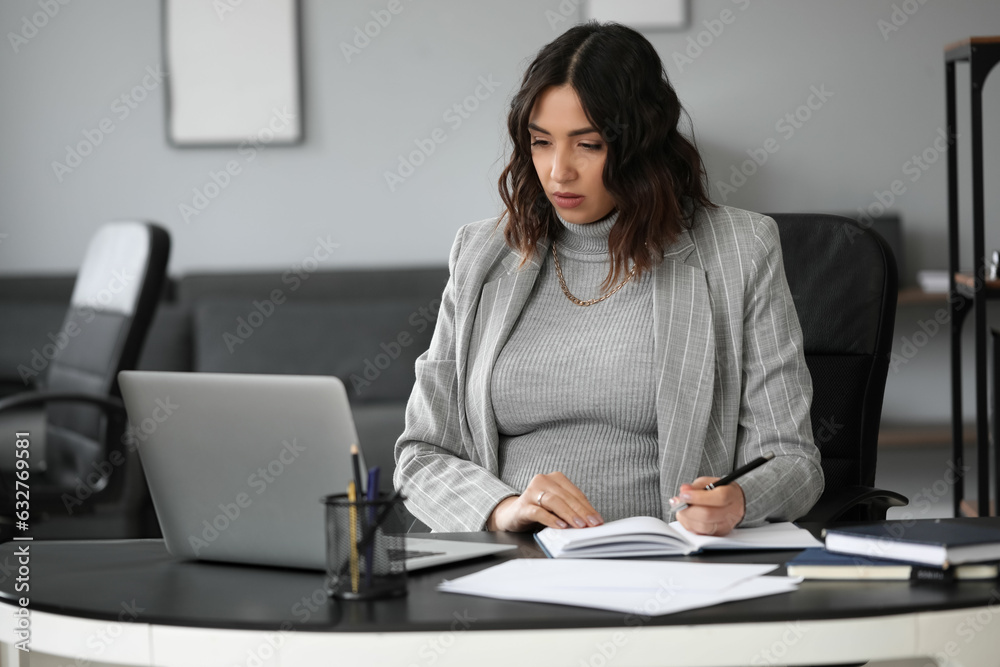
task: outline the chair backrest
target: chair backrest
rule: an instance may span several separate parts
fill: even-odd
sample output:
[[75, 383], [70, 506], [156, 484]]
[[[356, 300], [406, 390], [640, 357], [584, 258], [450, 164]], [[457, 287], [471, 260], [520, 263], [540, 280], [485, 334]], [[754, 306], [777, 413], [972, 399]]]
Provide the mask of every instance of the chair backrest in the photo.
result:
[[[898, 275], [895, 260], [887, 242], [876, 233], [845, 217], [823, 214], [782, 214], [771, 215], [778, 224], [785, 272], [802, 329], [805, 358], [811, 374], [814, 392], [811, 415], [814, 437], [822, 455], [822, 465], [826, 481], [825, 495], [847, 486], [874, 486], [879, 426], [892, 343], [898, 287]], [[844, 519], [864, 518], [861, 509]]]
[[[162, 290], [171, 240], [165, 229], [152, 223], [136, 222], [114, 222], [101, 226], [90, 242], [76, 280], [64, 324], [52, 341], [56, 350], [47, 369], [44, 388], [51, 392], [81, 392], [118, 397], [117, 376], [120, 370], [134, 368]], [[75, 403], [56, 402], [47, 407], [47, 457], [50, 471], [68, 481], [91, 471], [90, 464], [108, 456], [105, 446], [107, 422], [99, 408]]]

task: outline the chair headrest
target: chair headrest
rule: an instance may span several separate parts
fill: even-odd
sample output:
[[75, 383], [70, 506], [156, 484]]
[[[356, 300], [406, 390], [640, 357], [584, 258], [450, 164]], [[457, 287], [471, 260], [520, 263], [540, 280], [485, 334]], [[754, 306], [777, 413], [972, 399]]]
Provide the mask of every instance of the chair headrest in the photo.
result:
[[138, 300], [151, 250], [151, 229], [143, 222], [114, 222], [103, 225], [90, 241], [84, 260], [77, 277], [71, 299], [71, 306], [103, 312], [113, 312], [129, 315], [133, 314]]

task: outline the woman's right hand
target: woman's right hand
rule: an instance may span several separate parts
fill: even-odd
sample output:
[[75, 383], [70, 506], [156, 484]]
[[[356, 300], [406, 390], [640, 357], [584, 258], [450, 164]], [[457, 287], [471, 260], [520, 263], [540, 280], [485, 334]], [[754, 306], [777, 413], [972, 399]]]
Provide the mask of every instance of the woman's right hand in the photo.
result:
[[487, 521], [486, 528], [492, 531], [504, 531], [519, 532], [531, 529], [538, 524], [554, 528], [584, 527], [602, 525], [603, 519], [590, 503], [582, 491], [577, 487], [561, 472], [535, 475], [521, 496], [510, 496], [497, 504]]

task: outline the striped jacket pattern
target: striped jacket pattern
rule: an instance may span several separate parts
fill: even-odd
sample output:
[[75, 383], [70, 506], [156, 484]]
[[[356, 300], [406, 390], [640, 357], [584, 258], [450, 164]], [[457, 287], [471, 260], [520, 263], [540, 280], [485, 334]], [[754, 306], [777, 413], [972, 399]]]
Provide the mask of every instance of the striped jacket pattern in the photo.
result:
[[[681, 485], [701, 476], [721, 476], [764, 453], [773, 451], [775, 458], [739, 480], [747, 502], [743, 528], [774, 520], [792, 520], [808, 512], [823, 491], [823, 475], [809, 420], [813, 386], [803, 353], [801, 330], [784, 273], [777, 224], [769, 217], [734, 208], [699, 209], [689, 230], [683, 231], [652, 270], [653, 294], [654, 367], [658, 369], [656, 404], [662, 519], [673, 519], [668, 501]], [[490, 394], [492, 368], [528, 297], [551, 242], [540, 241], [535, 256], [521, 267], [521, 256], [506, 244], [495, 217], [461, 227], [449, 256], [450, 273], [430, 347], [416, 361], [416, 381], [407, 405], [405, 428], [395, 446], [395, 487], [403, 489], [409, 511], [436, 531], [482, 531], [490, 512], [502, 498], [521, 493], [498, 479], [498, 435]]]

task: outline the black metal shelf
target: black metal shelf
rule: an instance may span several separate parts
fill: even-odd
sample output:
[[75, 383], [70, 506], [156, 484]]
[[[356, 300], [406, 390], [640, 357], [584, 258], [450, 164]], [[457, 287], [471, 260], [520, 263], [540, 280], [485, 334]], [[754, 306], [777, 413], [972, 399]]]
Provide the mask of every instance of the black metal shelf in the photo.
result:
[[977, 289], [971, 275], [967, 274], [958, 274], [955, 280], [955, 292], [966, 299], [970, 300], [976, 298], [988, 300], [1000, 299], [1000, 280], [989, 280], [983, 281]]
[[[962, 442], [961, 331], [965, 318], [971, 310], [974, 314], [975, 342], [975, 383], [978, 498], [977, 512], [979, 516], [990, 516], [990, 453], [989, 434], [987, 346], [988, 327], [986, 313], [986, 300], [1000, 297], [1000, 290], [981, 281], [978, 288], [970, 276], [965, 284], [959, 275], [958, 182], [955, 63], [967, 62], [970, 68], [973, 237], [974, 277], [986, 278], [986, 256], [984, 236], [984, 201], [982, 127], [982, 90], [986, 79], [1000, 59], [1000, 36], [989, 37], [975, 37], [947, 46], [945, 50], [948, 151], [948, 182], [949, 304], [951, 316], [952, 440], [952, 462], [957, 472], [965, 469]], [[964, 497], [964, 478], [959, 474], [953, 487], [953, 511], [955, 516], [961, 516]], [[1000, 456], [995, 456], [994, 477], [1000, 481]], [[996, 506], [1000, 508], [1000, 484], [998, 484]]]

